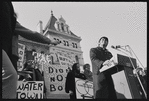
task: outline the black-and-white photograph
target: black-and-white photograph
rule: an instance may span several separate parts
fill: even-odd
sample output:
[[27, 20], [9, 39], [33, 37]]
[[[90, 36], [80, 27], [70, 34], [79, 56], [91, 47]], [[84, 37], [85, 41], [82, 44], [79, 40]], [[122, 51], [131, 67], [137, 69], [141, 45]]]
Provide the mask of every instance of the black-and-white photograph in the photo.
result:
[[2, 58], [2, 99], [76, 99], [147, 99], [147, 2], [143, 1], [121, 2], [85, 2], [67, 1], [61, 2], [47, 1], [41, 2], [33, 1], [35, 2], [23, 1], [2, 1], [1, 21], [2, 27], [1, 26]]

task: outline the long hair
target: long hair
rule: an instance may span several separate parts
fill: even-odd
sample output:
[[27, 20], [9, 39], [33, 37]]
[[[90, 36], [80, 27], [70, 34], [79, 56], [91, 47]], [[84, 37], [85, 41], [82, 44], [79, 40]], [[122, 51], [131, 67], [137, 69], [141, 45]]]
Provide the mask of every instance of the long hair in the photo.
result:
[[74, 63], [72, 67], [72, 71], [76, 71], [77, 69], [77, 64], [79, 63]]
[[76, 73], [80, 73], [80, 71], [78, 71], [77, 66], [79, 63], [74, 63], [72, 67], [72, 72]]

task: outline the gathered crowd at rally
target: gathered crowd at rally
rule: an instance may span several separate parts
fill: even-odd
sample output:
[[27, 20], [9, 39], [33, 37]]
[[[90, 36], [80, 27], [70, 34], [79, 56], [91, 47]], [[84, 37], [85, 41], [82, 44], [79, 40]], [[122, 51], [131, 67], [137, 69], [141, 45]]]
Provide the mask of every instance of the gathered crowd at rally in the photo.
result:
[[[92, 91], [93, 89], [92, 95], [86, 96], [95, 99], [117, 99], [117, 93], [115, 89], [111, 74], [107, 73], [100, 72], [100, 69], [106, 65], [110, 65], [110, 60], [113, 56], [111, 52], [106, 48], [109, 42], [108, 38], [104, 36], [100, 38], [99, 37], [98, 46], [90, 49], [90, 53], [89, 54], [91, 62], [91, 65], [88, 63], [80, 65], [78, 61], [73, 61], [65, 55], [63, 56], [65, 53], [61, 52], [49, 53], [50, 55], [46, 54], [42, 51], [37, 58], [37, 50], [24, 51], [24, 56], [25, 62], [19, 62], [19, 54], [18, 50], [20, 46], [24, 47], [22, 43], [19, 44], [18, 36], [22, 37], [29, 40], [47, 45], [51, 45], [54, 47], [61, 43], [57, 40], [52, 40], [44, 36], [39, 33], [26, 28], [20, 24], [17, 20], [17, 16], [14, 10], [11, 2], [7, 1], [8, 2], [2, 2], [2, 17], [3, 21], [1, 21], [3, 27], [1, 27], [1, 31], [6, 33], [3, 33], [1, 38], [2, 44], [2, 99], [31, 99], [35, 98], [40, 99], [47, 99], [50, 94], [50, 91], [55, 91], [57, 89], [64, 92], [68, 95], [70, 99], [77, 99], [76, 87], [76, 83], [75, 78], [79, 78], [84, 82], [90, 82], [93, 86]], [[133, 75], [135, 79], [136, 85], [141, 99], [146, 99], [146, 94], [143, 93], [147, 91], [147, 68], [143, 69], [139, 67], [135, 68], [137, 69], [132, 69]], [[47, 63], [48, 60], [48, 64], [39, 61], [44, 57]], [[67, 60], [66, 64], [62, 63], [63, 60]], [[63, 84], [57, 86], [56, 83], [58, 84], [62, 82]], [[31, 92], [23, 93], [26, 91], [30, 91]], [[61, 68], [63, 64], [65, 68]], [[138, 77], [139, 76], [139, 81], [138, 82]], [[140, 81], [141, 83], [143, 85], [140, 85]], [[85, 96], [84, 94], [80, 96]], [[32, 92], [32, 96], [30, 96]]]

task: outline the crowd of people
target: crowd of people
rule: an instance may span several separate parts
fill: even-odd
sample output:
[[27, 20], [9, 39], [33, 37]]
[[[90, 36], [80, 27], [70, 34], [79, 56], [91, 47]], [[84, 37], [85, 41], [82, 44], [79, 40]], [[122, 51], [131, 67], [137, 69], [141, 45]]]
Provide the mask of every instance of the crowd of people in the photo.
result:
[[[50, 40], [49, 38], [43, 36], [39, 33], [34, 31], [32, 31], [22, 26], [17, 20], [17, 16], [14, 10], [13, 6], [11, 2], [7, 1], [8, 2], [2, 2], [2, 19], [1, 23], [4, 27], [1, 27], [2, 35], [1, 39], [2, 43], [2, 98], [5, 99], [16, 99], [17, 84], [17, 80], [28, 81], [44, 81], [43, 74], [44, 73], [39, 70], [38, 65], [37, 67], [31, 62], [33, 61], [28, 61], [24, 64], [24, 68], [22, 72], [17, 71], [18, 51], [18, 35], [20, 35], [25, 38], [34, 41], [40, 42], [46, 44], [51, 44], [55, 45], [59, 44], [59, 41], [54, 40]], [[107, 65], [111, 62], [109, 60], [113, 57], [111, 53], [106, 48], [108, 44], [109, 41], [107, 37], [101, 37], [99, 40], [98, 46], [90, 49], [90, 58], [92, 65], [92, 72], [89, 64], [85, 64], [83, 67], [84, 71], [82, 74], [80, 71], [80, 67], [79, 63], [74, 63], [71, 69], [68, 73], [66, 79], [65, 89], [66, 93], [69, 93], [70, 97], [70, 99], [76, 99], [75, 84], [75, 78], [79, 78], [84, 80], [88, 80], [93, 82], [93, 89], [94, 99], [99, 99], [103, 98], [108, 99], [116, 99], [116, 95], [113, 82], [110, 74], [104, 74], [99, 71], [106, 63]], [[138, 72], [140, 76], [146, 91], [147, 91], [147, 78], [146, 80], [147, 72], [143, 75], [144, 71], [140, 69], [138, 69], [134, 71], [134, 75]], [[44, 93], [46, 93], [46, 88], [44, 84]], [[19, 79], [18, 79], [18, 75], [20, 76]]]

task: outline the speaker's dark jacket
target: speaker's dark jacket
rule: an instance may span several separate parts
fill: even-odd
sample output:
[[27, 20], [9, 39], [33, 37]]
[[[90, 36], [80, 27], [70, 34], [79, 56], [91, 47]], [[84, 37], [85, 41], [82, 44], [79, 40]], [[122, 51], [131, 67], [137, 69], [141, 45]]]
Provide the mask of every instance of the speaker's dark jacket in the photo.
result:
[[104, 80], [105, 82], [105, 78], [106, 78], [104, 74], [99, 71], [102, 67], [103, 62], [112, 58], [113, 57], [111, 53], [112, 52], [110, 52], [106, 49], [104, 50], [103, 48], [99, 47], [94, 47], [96, 48], [91, 48], [90, 51], [90, 57], [92, 65], [93, 79], [93, 85], [94, 85], [93, 89], [95, 98], [98, 98], [98, 96], [102, 97], [101, 96], [100, 94], [97, 94], [102, 87], [104, 88], [103, 86], [107, 83], [103, 83]]

